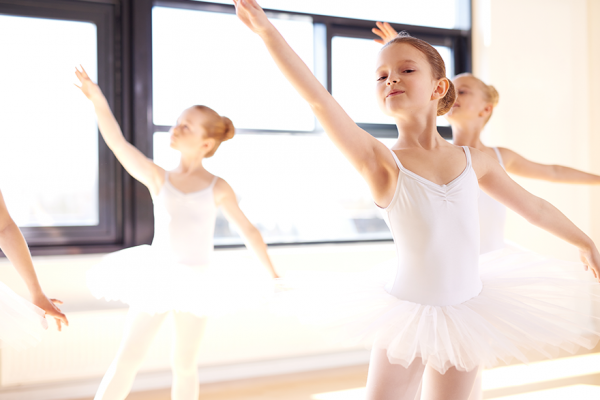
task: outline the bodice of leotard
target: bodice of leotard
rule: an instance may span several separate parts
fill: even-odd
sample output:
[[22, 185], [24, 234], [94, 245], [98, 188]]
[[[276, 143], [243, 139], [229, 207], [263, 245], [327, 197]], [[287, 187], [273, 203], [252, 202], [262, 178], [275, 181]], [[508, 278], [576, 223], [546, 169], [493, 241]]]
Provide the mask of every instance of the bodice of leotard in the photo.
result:
[[[484, 192], [480, 190], [479, 203], [479, 216], [481, 237], [480, 252], [485, 253], [496, 250], [501, 249], [505, 247], [505, 231], [506, 207], [492, 198]], [[504, 168], [502, 157], [498, 149], [494, 147], [499, 163]]]
[[479, 251], [478, 182], [471, 164], [471, 159], [468, 147], [463, 147], [467, 162], [464, 171], [456, 178], [448, 184], [440, 185], [427, 180], [403, 167], [396, 155], [392, 152], [399, 169], [399, 174], [395, 193], [389, 206], [383, 210], [392, 233], [398, 257], [397, 269], [394, 280], [387, 288], [388, 292], [397, 298], [421, 304], [441, 306], [459, 304], [478, 295], [482, 287], [479, 275]]
[[168, 172], [165, 177], [165, 182], [157, 196], [153, 198], [154, 207], [155, 231], [152, 246], [169, 253], [176, 262], [191, 265], [208, 265], [213, 249], [213, 240], [217, 210], [214, 200], [213, 189], [217, 179], [216, 176], [209, 186], [202, 190], [185, 194], [170, 184]]

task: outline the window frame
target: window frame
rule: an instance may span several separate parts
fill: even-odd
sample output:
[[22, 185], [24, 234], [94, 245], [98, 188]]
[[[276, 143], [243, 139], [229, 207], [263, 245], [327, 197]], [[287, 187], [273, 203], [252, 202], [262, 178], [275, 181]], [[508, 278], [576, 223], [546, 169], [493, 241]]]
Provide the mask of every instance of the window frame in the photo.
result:
[[[98, 133], [98, 197], [99, 224], [94, 226], [71, 226], [25, 227], [20, 228], [24, 235], [33, 255], [71, 254], [110, 251], [122, 248], [126, 241], [124, 209], [128, 202], [124, 198], [124, 175], [122, 169]], [[118, 120], [123, 126], [127, 126], [127, 108], [125, 104], [129, 96], [122, 90], [124, 86], [117, 84], [125, 78], [118, 65], [124, 63], [121, 54], [121, 27], [119, 23], [123, 13], [117, 1], [103, 0], [70, 1], [66, 0], [0, 0], [0, 14], [4, 15], [72, 21], [91, 22], [97, 26], [98, 82]]]

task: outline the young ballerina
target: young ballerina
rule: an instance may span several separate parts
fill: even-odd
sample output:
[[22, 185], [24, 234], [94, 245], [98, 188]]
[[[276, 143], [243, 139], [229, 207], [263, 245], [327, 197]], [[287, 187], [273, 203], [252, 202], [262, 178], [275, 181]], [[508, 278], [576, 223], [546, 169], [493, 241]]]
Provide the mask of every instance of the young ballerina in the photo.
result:
[[[452, 126], [454, 144], [461, 146], [468, 146], [479, 150], [498, 160], [501, 166], [509, 173], [528, 178], [561, 183], [596, 185], [600, 184], [600, 176], [559, 165], [548, 165], [532, 162], [510, 149], [499, 147], [488, 147], [481, 142], [481, 134], [499, 100], [499, 95], [494, 87], [485, 83], [470, 73], [462, 73], [453, 79], [457, 94], [457, 98], [452, 108], [445, 116]], [[507, 208], [482, 191], [479, 200], [481, 240], [481, 252], [484, 253], [505, 247], [504, 231]], [[395, 38], [398, 34], [389, 23], [376, 22], [378, 28], [373, 28], [373, 32], [380, 37], [376, 42], [383, 44]]]
[[9, 214], [1, 192], [0, 193], [0, 248], [18, 272], [26, 284], [31, 298], [30, 303], [15, 293], [0, 281], [0, 345], [7, 345], [20, 350], [40, 343], [42, 331], [48, 327], [45, 315], [55, 318], [59, 332], [63, 323], [68, 326], [68, 321], [66, 317], [55, 304], [63, 304], [60, 300], [50, 299], [44, 294], [35, 271], [28, 246], [20, 230]]
[[[413, 400], [423, 379], [422, 400], [468, 399], [479, 367], [488, 367], [514, 358], [527, 362], [526, 353], [537, 352], [550, 357], [556, 347], [574, 351], [578, 346], [594, 347], [600, 333], [587, 328], [591, 316], [578, 309], [565, 312], [564, 299], [585, 299], [583, 292], [598, 282], [600, 255], [592, 241], [559, 211], [547, 202], [530, 194], [510, 179], [497, 162], [478, 150], [453, 145], [444, 140], [436, 130], [436, 116], [445, 114], [452, 106], [455, 96], [453, 85], [445, 76], [445, 66], [438, 52], [426, 42], [402, 34], [381, 49], [376, 65], [376, 97], [381, 110], [395, 118], [399, 133], [398, 140], [391, 150], [355, 124], [288, 45], [254, 0], [234, 0], [238, 18], [263, 40], [274, 60], [284, 75], [309, 104], [330, 138], [367, 182], [375, 201], [386, 214], [399, 255], [395, 279], [380, 285], [364, 282], [331, 282], [330, 287], [318, 281], [313, 291], [302, 297], [305, 311], [316, 320], [334, 320], [344, 325], [349, 335], [358, 342], [371, 343], [373, 347], [367, 383], [367, 399]], [[479, 235], [477, 201], [479, 187], [538, 226], [578, 247], [585, 269], [590, 269], [595, 279], [587, 278], [581, 264], [572, 264], [569, 273], [538, 277], [541, 264], [550, 268], [557, 262], [526, 253], [504, 257], [501, 251], [479, 259]]]
[[244, 238], [247, 246], [251, 248], [273, 277], [277, 277], [261, 235], [239, 208], [235, 193], [226, 181], [208, 172], [203, 165], [203, 159], [213, 156], [221, 143], [233, 137], [234, 129], [232, 122], [206, 106], [194, 106], [184, 110], [171, 130], [171, 147], [181, 152], [181, 163], [175, 170], [167, 172], [145, 156], [125, 139], [99, 87], [93, 83], [83, 69], [75, 72], [81, 83], [80, 89], [94, 105], [101, 134], [109, 147], [127, 171], [149, 189], [154, 201], [155, 233], [152, 246], [140, 246], [110, 254], [88, 273], [88, 286], [96, 297], [122, 301], [130, 305], [127, 325], [121, 345], [113, 362], [102, 380], [95, 399], [119, 400], [125, 398], [129, 392], [134, 378], [158, 330], [168, 314], [172, 314], [175, 336], [172, 353], [173, 386], [172, 400], [197, 400], [199, 389], [197, 370], [199, 348], [206, 316], [227, 313], [266, 298], [273, 289], [271, 278], [260, 271], [256, 272], [251, 268], [237, 268], [210, 265], [217, 207], [221, 207], [227, 219], [236, 225]]
[[[456, 90], [457, 98], [453, 106], [445, 116], [452, 126], [454, 145], [475, 148], [497, 160], [507, 172], [528, 178], [555, 182], [575, 184], [600, 184], [600, 176], [559, 165], [547, 165], [533, 162], [506, 148], [485, 146], [482, 142], [480, 136], [485, 126], [490, 119], [499, 99], [499, 94], [494, 87], [485, 83], [470, 73], [464, 73], [456, 76], [453, 80]], [[506, 207], [481, 190], [478, 203], [480, 230], [480, 253], [485, 253], [505, 248], [505, 231]], [[397, 37], [397, 33], [389, 23], [376, 22], [377, 27], [371, 31], [381, 38], [374, 40], [382, 45]], [[481, 374], [478, 374], [474, 389], [469, 400], [481, 400], [483, 395]]]

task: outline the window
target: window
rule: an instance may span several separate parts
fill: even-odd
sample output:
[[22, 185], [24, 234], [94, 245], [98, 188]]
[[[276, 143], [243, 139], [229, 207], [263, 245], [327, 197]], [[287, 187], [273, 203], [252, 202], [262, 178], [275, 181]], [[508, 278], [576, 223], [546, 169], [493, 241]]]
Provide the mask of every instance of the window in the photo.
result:
[[31, 246], [67, 246], [87, 244], [112, 243], [118, 239], [118, 209], [115, 170], [104, 145], [98, 141], [98, 131], [93, 108], [75, 86], [74, 67], [82, 63], [93, 78], [98, 81], [111, 103], [113, 91], [110, 82], [111, 26], [106, 17], [112, 15], [112, 6], [96, 4], [71, 4], [57, 12], [49, 2], [29, 2], [24, 6], [4, 5], [0, 2], [0, 52], [4, 61], [0, 65], [0, 107], [2, 111], [0, 142], [0, 186], [11, 214], [24, 233]]
[[[231, 118], [237, 129], [236, 138], [221, 145], [216, 156], [205, 161], [206, 168], [229, 182], [238, 196], [241, 208], [259, 229], [268, 243], [309, 243], [392, 239], [380, 211], [373, 203], [368, 187], [316, 124], [310, 109], [283, 77], [258, 37], [252, 34], [236, 19], [233, 8], [198, 2], [196, 8], [188, 3], [184, 7], [174, 3], [160, 2], [152, 11], [152, 121], [153, 155], [155, 162], [168, 170], [177, 167], [179, 153], [169, 148], [169, 129], [183, 109], [195, 104], [204, 104]], [[356, 122], [390, 146], [397, 133], [393, 120], [381, 114], [374, 97], [373, 63], [381, 45], [375, 43], [370, 29], [372, 22], [345, 21], [350, 25], [343, 25], [339, 19], [330, 20], [322, 16], [278, 12], [285, 10], [317, 13], [315, 2], [273, 1], [271, 7], [279, 3], [280, 8], [271, 12], [271, 19], [294, 49], [329, 89]], [[446, 62], [449, 76], [454, 72], [457, 56], [462, 50], [455, 39], [437, 31], [418, 33], [435, 46]], [[239, 245], [243, 243], [239, 235], [223, 216], [219, 214], [215, 234], [215, 246]], [[349, 10], [336, 10], [348, 17], [360, 9], [360, 3], [349, 3]], [[326, 15], [327, 2], [322, 2], [321, 13]], [[219, 31], [219, 40], [211, 39]], [[442, 126], [447, 123], [441, 118], [438, 123]]]
[[[418, 1], [406, 0], [374, 0], [370, 1], [356, 0], [345, 0], [342, 7], [339, 0], [263, 0], [259, 2], [263, 8], [296, 12], [374, 21], [386, 21], [392, 23], [454, 29], [470, 29], [470, 0], [422, 0]], [[215, 0], [219, 3], [229, 3], [225, 0]]]

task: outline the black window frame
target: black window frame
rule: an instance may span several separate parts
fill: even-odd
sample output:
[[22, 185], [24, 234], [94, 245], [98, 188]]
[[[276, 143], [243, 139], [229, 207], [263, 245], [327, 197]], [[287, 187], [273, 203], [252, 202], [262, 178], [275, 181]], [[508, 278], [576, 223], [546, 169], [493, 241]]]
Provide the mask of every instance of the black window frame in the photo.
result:
[[[191, 0], [0, 0], [0, 14], [92, 22], [98, 27], [98, 39], [99, 83], [122, 129], [124, 136], [147, 156], [153, 158], [153, 133], [167, 131], [169, 126], [154, 126], [152, 100], [152, 7], [159, 6], [235, 14], [234, 5]], [[46, 255], [102, 253], [151, 242], [154, 233], [153, 204], [147, 188], [126, 173], [98, 134], [99, 164], [99, 185], [100, 226], [94, 227], [24, 227], [22, 230], [34, 255]], [[372, 39], [377, 38], [371, 31], [374, 21], [271, 9], [265, 9], [266, 13], [309, 17], [313, 20], [315, 36], [315, 74], [331, 93], [332, 40], [334, 36], [341, 36]], [[437, 44], [448, 45], [453, 49], [455, 74], [471, 71], [471, 30], [449, 29], [391, 23], [397, 31], [406, 30], [412, 35]], [[377, 138], [397, 137], [395, 125], [375, 124], [358, 124]], [[333, 243], [380, 242], [389, 240], [340, 240], [324, 242], [271, 243], [270, 245], [303, 245]], [[279, 131], [247, 129], [238, 129], [237, 134], [275, 133]], [[438, 130], [445, 138], [451, 138], [451, 128], [439, 126]], [[313, 131], [299, 131], [294, 134], [314, 133], [323, 131], [317, 122]], [[220, 245], [216, 248], [240, 247], [244, 245]]]

